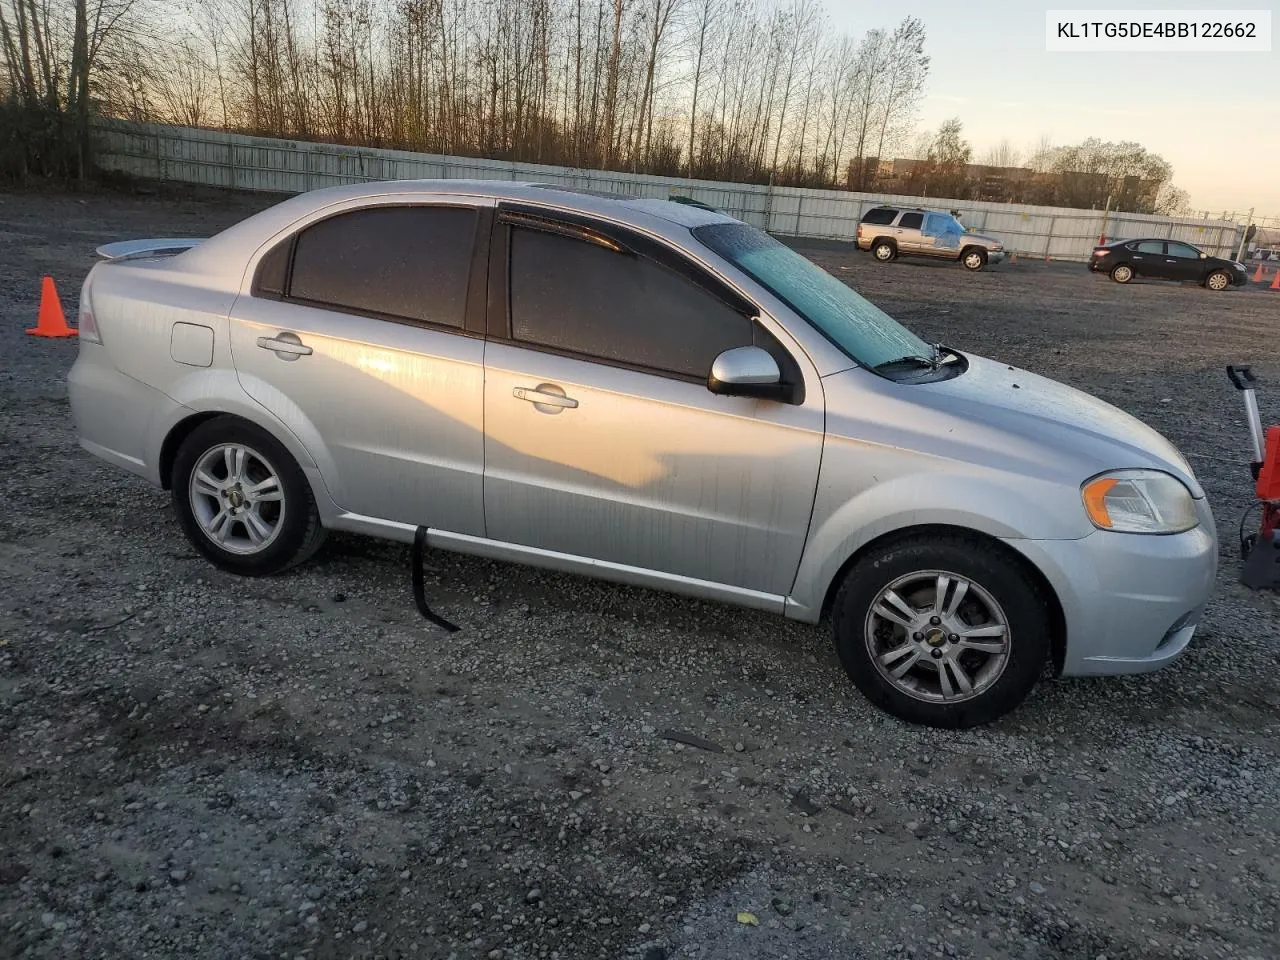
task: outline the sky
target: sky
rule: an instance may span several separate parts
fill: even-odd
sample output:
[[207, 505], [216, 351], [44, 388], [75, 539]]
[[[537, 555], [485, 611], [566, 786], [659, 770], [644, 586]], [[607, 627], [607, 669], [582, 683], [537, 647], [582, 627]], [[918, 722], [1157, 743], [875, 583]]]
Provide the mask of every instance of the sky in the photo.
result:
[[1280, 42], [1275, 36], [1280, 19], [1277, 0], [1202, 0], [1198, 3], [1124, 1], [1110, 6], [1125, 9], [1272, 9], [1272, 53], [1047, 52], [1045, 37], [1046, 11], [1107, 8], [1098, 0], [1043, 2], [1000, 0], [963, 3], [952, 0], [901, 0], [888, 7], [857, 0], [826, 0], [835, 28], [855, 36], [874, 26], [891, 26], [904, 16], [917, 16], [925, 25], [931, 70], [919, 116], [921, 129], [933, 129], [952, 116], [960, 118], [976, 159], [1005, 138], [1026, 157], [1044, 135], [1055, 145], [1075, 144], [1091, 136], [1110, 141], [1135, 140], [1173, 165], [1173, 183], [1189, 193], [1191, 209], [1219, 215], [1226, 210], [1280, 218]]

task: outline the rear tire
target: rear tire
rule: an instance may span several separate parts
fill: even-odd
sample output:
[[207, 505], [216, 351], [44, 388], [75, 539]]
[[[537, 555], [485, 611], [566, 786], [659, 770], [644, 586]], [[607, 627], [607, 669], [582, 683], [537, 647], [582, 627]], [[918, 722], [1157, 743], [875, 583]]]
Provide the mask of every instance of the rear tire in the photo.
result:
[[1209, 274], [1205, 281], [1205, 285], [1209, 290], [1221, 292], [1229, 288], [1231, 281], [1231, 276], [1225, 271], [1218, 270]]
[[308, 560], [326, 539], [314, 498], [304, 473], [283, 445], [265, 430], [237, 417], [221, 416], [197, 426], [177, 450], [171, 480], [172, 497], [180, 525], [191, 544], [214, 565], [233, 573], [251, 576], [271, 575]]
[[[1041, 674], [1050, 652], [1050, 617], [1045, 600], [1022, 566], [983, 538], [959, 534], [912, 535], [872, 549], [852, 567], [839, 590], [832, 611], [835, 645], [842, 665], [860, 691], [878, 707], [907, 722], [941, 728], [957, 729], [988, 723], [1015, 709], [1027, 696]], [[945, 578], [940, 604], [937, 585]]]
[[1127, 264], [1119, 264], [1112, 269], [1110, 275], [1112, 280], [1118, 283], [1123, 284], [1129, 283], [1134, 278], [1134, 272], [1131, 266]]
[[872, 244], [871, 250], [876, 260], [883, 263], [891, 261], [897, 257], [897, 248], [891, 241], [883, 240], [879, 240]]

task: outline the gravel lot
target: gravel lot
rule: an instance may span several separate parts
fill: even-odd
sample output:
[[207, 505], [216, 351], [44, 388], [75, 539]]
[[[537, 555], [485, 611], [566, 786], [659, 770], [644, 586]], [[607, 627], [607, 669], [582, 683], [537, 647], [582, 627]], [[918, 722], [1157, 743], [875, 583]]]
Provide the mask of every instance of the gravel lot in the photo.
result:
[[1246, 429], [1223, 365], [1252, 361], [1263, 380], [1264, 419], [1280, 420], [1280, 293], [1144, 283], [1122, 288], [1071, 265], [1020, 263], [969, 276], [956, 266], [875, 262], [831, 247], [806, 252], [924, 335], [1060, 379], [1113, 401], [1163, 431], [1189, 455], [1213, 502], [1223, 540], [1219, 588], [1190, 652], [1152, 677], [1043, 683], [1017, 714], [992, 727], [953, 734], [905, 727], [870, 708], [841, 673], [826, 632], [770, 616], [452, 555], [432, 555], [429, 586], [437, 609], [464, 628], [450, 636], [420, 620], [411, 602], [407, 548], [358, 538], [333, 537], [314, 563], [289, 575], [253, 582], [220, 573], [197, 558], [181, 537], [166, 495], [79, 452], [71, 430], [64, 382], [77, 345], [22, 336], [35, 315], [40, 275], [55, 276], [70, 316], [95, 245], [115, 238], [206, 235], [271, 202], [263, 197], [164, 191], [157, 194], [0, 195], [0, 901], [0, 957], [723, 958], [1273, 958], [1280, 954], [1280, 652], [1278, 595], [1249, 593], [1236, 583], [1235, 528], [1250, 495]]

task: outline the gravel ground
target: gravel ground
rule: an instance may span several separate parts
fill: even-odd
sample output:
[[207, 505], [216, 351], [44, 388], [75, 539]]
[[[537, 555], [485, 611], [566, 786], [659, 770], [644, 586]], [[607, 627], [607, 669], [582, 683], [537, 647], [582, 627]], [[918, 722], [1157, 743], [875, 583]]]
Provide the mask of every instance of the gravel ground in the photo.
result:
[[745, 611], [457, 556], [433, 554], [429, 574], [435, 606], [464, 629], [449, 636], [423, 622], [412, 607], [406, 547], [336, 536], [308, 567], [256, 582], [224, 575], [198, 559], [179, 534], [167, 496], [78, 451], [69, 420], [64, 379], [77, 346], [22, 336], [35, 314], [40, 274], [55, 276], [70, 314], [94, 245], [115, 238], [206, 235], [267, 204], [269, 198], [161, 190], [158, 194], [0, 195], [0, 849], [0, 957], [251, 958], [880, 958], [1272, 958], [1280, 954], [1278, 599], [1237, 585], [1233, 534], [1250, 492], [1246, 431], [1223, 365], [1254, 360], [1267, 419], [1280, 421], [1279, 294], [1148, 283], [1121, 288], [1071, 265], [1007, 264], [975, 276], [949, 265], [885, 264], [829, 247], [807, 252], [924, 335], [1063, 380], [1115, 402], [1163, 431], [1189, 455], [1211, 497], [1224, 539], [1219, 588], [1189, 653], [1150, 677], [1045, 682], [1017, 713], [986, 729], [951, 733], [909, 728], [871, 709], [841, 673], [826, 631]]

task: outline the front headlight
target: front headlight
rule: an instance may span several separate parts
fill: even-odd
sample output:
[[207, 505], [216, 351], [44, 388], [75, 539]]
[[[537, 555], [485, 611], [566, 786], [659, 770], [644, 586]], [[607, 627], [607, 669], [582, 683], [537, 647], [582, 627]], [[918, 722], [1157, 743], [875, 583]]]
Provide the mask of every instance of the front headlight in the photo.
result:
[[1082, 499], [1089, 518], [1097, 527], [1118, 532], [1150, 534], [1165, 534], [1182, 532], [1198, 525], [1198, 521], [1192, 496], [1184, 484], [1170, 474], [1152, 470], [1131, 469], [1110, 472], [1091, 479], [1082, 486]]

